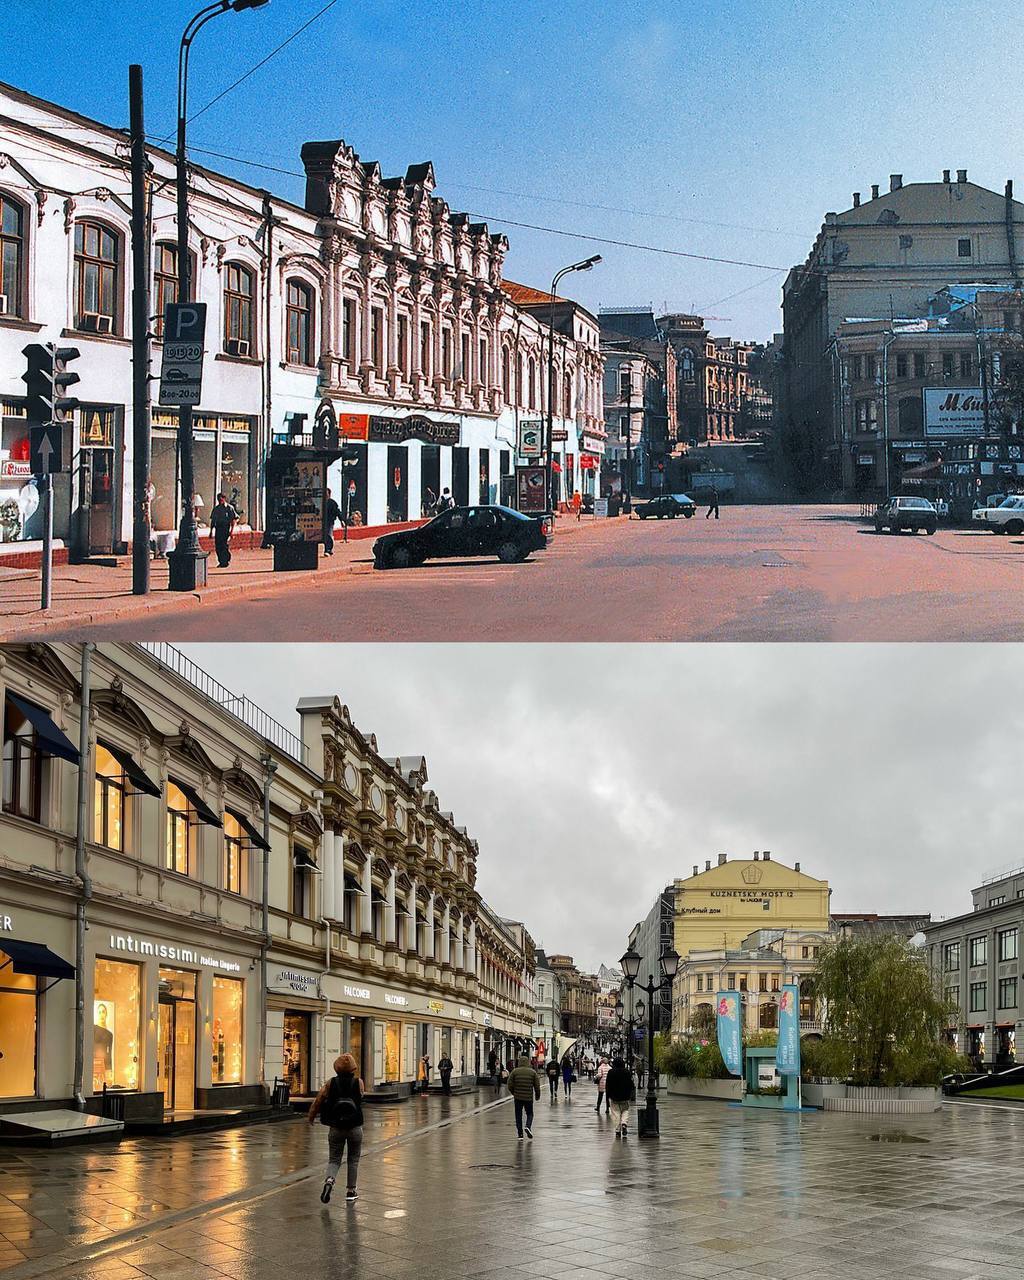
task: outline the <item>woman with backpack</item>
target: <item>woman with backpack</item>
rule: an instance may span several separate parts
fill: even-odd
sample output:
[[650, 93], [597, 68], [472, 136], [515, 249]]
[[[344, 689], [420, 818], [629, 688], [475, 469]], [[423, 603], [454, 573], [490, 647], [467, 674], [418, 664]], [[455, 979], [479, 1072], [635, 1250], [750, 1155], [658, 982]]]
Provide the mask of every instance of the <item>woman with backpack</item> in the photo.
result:
[[353, 1203], [357, 1196], [356, 1185], [363, 1133], [362, 1101], [364, 1090], [362, 1081], [357, 1075], [357, 1064], [352, 1054], [344, 1053], [334, 1061], [335, 1076], [324, 1084], [311, 1105], [308, 1116], [311, 1125], [319, 1118], [321, 1124], [329, 1127], [328, 1139], [329, 1155], [324, 1184], [320, 1197], [324, 1204], [329, 1203], [345, 1150], [347, 1146], [347, 1178], [346, 1203]]

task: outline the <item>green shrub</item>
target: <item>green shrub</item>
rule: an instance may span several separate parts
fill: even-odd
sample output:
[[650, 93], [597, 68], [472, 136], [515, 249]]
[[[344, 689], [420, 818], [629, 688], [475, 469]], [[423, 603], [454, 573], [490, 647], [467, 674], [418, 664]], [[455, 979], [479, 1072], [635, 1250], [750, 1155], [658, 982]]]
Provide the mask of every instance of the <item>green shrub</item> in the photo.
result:
[[848, 1044], [833, 1037], [819, 1038], [805, 1038], [801, 1040], [801, 1078], [806, 1079], [831, 1079], [846, 1080], [850, 1075], [852, 1063], [852, 1051]]
[[682, 1078], [690, 1075], [693, 1061], [693, 1048], [691, 1043], [687, 1041], [678, 1041], [674, 1043], [665, 1042], [660, 1045], [656, 1042], [655, 1049], [655, 1060], [658, 1071], [674, 1078]]
[[727, 1069], [716, 1041], [710, 1040], [706, 1042], [694, 1043], [690, 1075], [697, 1079], [726, 1079], [731, 1077]]

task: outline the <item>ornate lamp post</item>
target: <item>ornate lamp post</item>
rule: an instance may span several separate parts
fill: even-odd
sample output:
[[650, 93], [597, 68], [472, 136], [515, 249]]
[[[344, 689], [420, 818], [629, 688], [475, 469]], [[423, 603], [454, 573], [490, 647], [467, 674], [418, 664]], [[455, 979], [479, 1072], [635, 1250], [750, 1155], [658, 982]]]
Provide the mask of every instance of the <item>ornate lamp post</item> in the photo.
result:
[[[656, 983], [652, 974], [648, 976], [648, 982], [640, 985], [640, 990], [646, 992], [649, 1006], [638, 1000], [636, 1007], [640, 1010], [649, 1007], [648, 1028], [648, 1061], [647, 1068], [648, 1084], [645, 1109], [638, 1113], [638, 1136], [643, 1137], [658, 1137], [660, 1133], [654, 1054], [654, 996], [664, 989], [671, 989], [679, 964], [678, 953], [671, 949], [661, 953], [660, 962], [663, 978]], [[631, 947], [620, 960], [631, 995], [639, 973], [642, 957]], [[632, 1018], [629, 1025], [632, 1032]]]

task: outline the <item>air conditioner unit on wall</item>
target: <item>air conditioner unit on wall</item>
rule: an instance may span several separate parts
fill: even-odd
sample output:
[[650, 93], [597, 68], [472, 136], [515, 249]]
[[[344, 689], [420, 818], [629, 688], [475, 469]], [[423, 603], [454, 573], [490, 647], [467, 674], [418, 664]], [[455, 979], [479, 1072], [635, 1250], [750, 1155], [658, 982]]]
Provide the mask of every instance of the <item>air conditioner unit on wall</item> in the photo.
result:
[[251, 347], [249, 341], [238, 339], [227, 339], [225, 343], [226, 352], [231, 355], [239, 357], [249, 357], [251, 352]]
[[99, 313], [85, 312], [80, 317], [78, 327], [85, 332], [93, 332], [99, 334], [113, 334], [113, 317]]

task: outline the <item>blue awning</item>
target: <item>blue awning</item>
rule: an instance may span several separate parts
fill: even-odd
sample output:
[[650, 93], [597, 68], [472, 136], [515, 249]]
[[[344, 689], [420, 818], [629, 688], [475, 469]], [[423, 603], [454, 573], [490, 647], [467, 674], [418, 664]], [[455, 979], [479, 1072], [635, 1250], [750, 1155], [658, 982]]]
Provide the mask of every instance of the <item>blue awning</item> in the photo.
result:
[[13, 972], [56, 979], [71, 978], [75, 977], [75, 968], [44, 945], [30, 942], [0, 937], [0, 951], [9, 956]]
[[8, 697], [14, 706], [34, 728], [38, 739], [39, 749], [46, 754], [59, 757], [77, 765], [80, 759], [78, 750], [59, 728], [44, 709], [9, 692]]

